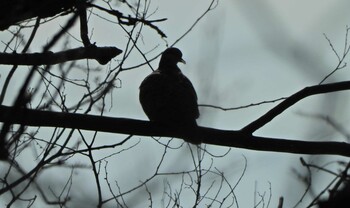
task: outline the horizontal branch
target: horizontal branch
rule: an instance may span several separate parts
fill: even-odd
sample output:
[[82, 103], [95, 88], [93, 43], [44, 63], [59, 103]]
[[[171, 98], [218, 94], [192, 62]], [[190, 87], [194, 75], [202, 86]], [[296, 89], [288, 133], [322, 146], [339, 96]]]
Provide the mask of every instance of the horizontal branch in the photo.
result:
[[[14, 111], [12, 107], [0, 106], [0, 122], [8, 122], [14, 124], [19, 124], [28, 126], [57, 127], [116, 133], [146, 136], [161, 136], [183, 138], [189, 137], [192, 133], [185, 130], [174, 127], [162, 127], [147, 121], [123, 118], [105, 117], [101, 116], [78, 114], [42, 111], [25, 109], [21, 109]], [[192, 130], [194, 130], [204, 143], [223, 146], [241, 148], [254, 150], [306, 154], [330, 154], [335, 155], [350, 156], [350, 144], [342, 142], [314, 142], [272, 138], [252, 136], [251, 134], [246, 134], [240, 131], [223, 130], [201, 127]]]
[[22, 54], [12, 53], [0, 53], [0, 64], [9, 65], [51, 65], [55, 64], [62, 63], [69, 61], [85, 59], [94, 59], [101, 64], [106, 64], [113, 58], [122, 53], [122, 50], [115, 47], [98, 47], [91, 45], [91, 46], [72, 49], [55, 53], [51, 52], [41, 53]]
[[342, 82], [339, 82], [327, 84], [318, 85], [306, 87], [303, 89], [285, 99], [285, 100], [270, 110], [265, 114], [256, 120], [244, 127], [242, 130], [243, 131], [251, 134], [269, 122], [288, 108], [292, 106], [299, 101], [306, 97], [318, 94], [321, 94], [333, 92], [346, 90], [350, 90], [350, 81], [346, 81]]
[[42, 18], [51, 17], [61, 13], [70, 11], [70, 12], [74, 11], [73, 7], [75, 7], [76, 1], [68, 0], [24, 0], [26, 1], [20, 0], [12, 0], [10, 1], [0, 1], [0, 30], [4, 30], [10, 27], [10, 26], [18, 24], [20, 22], [34, 18], [38, 17]]

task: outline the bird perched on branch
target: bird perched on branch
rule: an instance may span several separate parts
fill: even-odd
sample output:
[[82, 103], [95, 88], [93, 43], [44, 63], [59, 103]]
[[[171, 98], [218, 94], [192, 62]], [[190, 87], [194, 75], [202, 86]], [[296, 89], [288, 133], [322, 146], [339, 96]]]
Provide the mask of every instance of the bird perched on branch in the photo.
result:
[[182, 138], [185, 140], [198, 145], [201, 141], [195, 135], [194, 131], [197, 126], [196, 120], [199, 116], [199, 113], [197, 101], [197, 95], [191, 82], [181, 71], [177, 64], [179, 62], [186, 63], [182, 58], [182, 54], [180, 50], [176, 48], [168, 48], [163, 53], [161, 57], [158, 69], [153, 72], [143, 80], [140, 86], [140, 92], [139, 96], [140, 102], [144, 111], [150, 120], [151, 121], [163, 125], [185, 128], [194, 132], [192, 138]]

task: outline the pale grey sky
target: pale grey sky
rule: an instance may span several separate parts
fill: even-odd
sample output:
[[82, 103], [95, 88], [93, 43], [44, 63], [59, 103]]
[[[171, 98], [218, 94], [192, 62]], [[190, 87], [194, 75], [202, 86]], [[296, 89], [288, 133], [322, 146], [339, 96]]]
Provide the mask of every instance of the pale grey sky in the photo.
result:
[[[350, 24], [350, 16], [348, 10], [350, 4], [348, 0], [325, 1], [315, 0], [270, 0], [266, 1], [254, 0], [221, 0], [215, 9], [209, 12], [185, 38], [175, 45], [182, 50], [186, 65], [178, 65], [192, 81], [198, 93], [199, 103], [216, 105], [224, 107], [235, 107], [291, 95], [304, 87], [317, 84], [336, 66], [337, 60], [323, 34], [324, 33], [331, 39], [336, 49], [342, 51], [344, 44], [346, 25]], [[254, 190], [257, 183], [257, 191], [268, 196], [270, 182], [272, 194], [270, 207], [276, 207], [280, 196], [285, 197], [285, 207], [291, 207], [296, 204], [305, 189], [292, 172], [292, 168], [303, 170], [299, 161], [300, 157], [316, 161], [330, 161], [326, 157], [250, 151], [233, 148], [228, 156], [217, 160], [214, 166], [225, 172], [227, 178], [234, 184], [244, 169], [244, 156], [248, 162], [247, 169], [235, 192], [240, 207], [253, 207]], [[349, 122], [349, 111], [344, 109], [349, 99], [344, 98], [346, 92], [323, 96], [318, 96], [306, 99], [297, 104], [257, 132], [261, 136], [291, 139], [334, 140], [342, 141], [344, 138], [323, 122], [307, 117], [300, 116], [297, 112], [327, 115], [334, 117], [340, 124]], [[135, 137], [129, 144], [136, 143], [139, 138], [141, 143], [134, 150], [125, 152], [112, 159], [109, 165], [109, 175], [120, 181], [121, 187], [139, 183], [142, 178], [149, 176], [154, 169], [154, 160], [159, 160], [162, 150], [156, 143], [148, 138]], [[167, 21], [157, 24], [167, 35], [167, 41], [170, 45], [183, 34], [208, 7], [210, 0], [156, 0], [152, 0], [150, 10], [155, 12], [149, 19], [168, 18]], [[144, 77], [152, 71], [147, 65], [138, 69], [122, 72], [119, 77], [122, 81], [122, 88], [114, 90], [112, 99], [113, 107], [105, 115], [141, 119], [147, 119], [138, 103], [138, 87]], [[215, 109], [201, 108], [200, 125], [222, 129], [238, 130], [276, 105], [274, 103], [240, 110], [223, 112]], [[92, 42], [96, 42], [100, 46], [112, 45], [124, 49], [128, 37], [116, 25], [92, 16], [89, 27], [93, 30]], [[170, 151], [164, 170], [172, 170], [176, 171], [194, 168], [187, 147], [177, 151]], [[144, 52], [158, 47], [146, 56], [150, 58], [167, 48], [165, 41], [161, 40], [154, 30], [144, 27], [142, 40], [138, 45]], [[57, 24], [49, 23], [40, 29], [40, 38], [35, 40], [39, 50], [42, 44], [48, 40], [45, 32], [57, 28]], [[338, 72], [327, 81], [331, 82], [349, 79], [349, 72], [345, 69]], [[101, 145], [126, 136], [100, 133]], [[143, 60], [139, 53], [133, 53], [131, 57], [125, 62], [125, 66], [132, 66]], [[81, 192], [76, 197], [96, 197], [94, 191], [89, 191], [83, 186], [75, 188]], [[90, 172], [80, 172], [77, 181], [83, 184], [91, 176]], [[210, 151], [216, 153], [224, 153], [228, 148], [209, 146]], [[69, 89], [68, 96], [72, 99], [81, 92]], [[135, 203], [134, 207], [145, 207], [140, 198], [139, 204]], [[299, 207], [307, 205], [310, 198], [306, 198]], [[111, 63], [111, 67], [118, 65], [118, 57]], [[156, 69], [159, 58], [151, 63]], [[102, 67], [101, 73], [106, 73], [109, 67]], [[97, 152], [96, 157], [110, 154]], [[0, 81], [3, 82], [5, 76], [1, 76]], [[20, 83], [20, 74], [16, 81]], [[18, 84], [12, 83], [15, 89]], [[51, 178], [49, 174], [43, 177]], [[86, 135], [93, 134], [87, 131]]]

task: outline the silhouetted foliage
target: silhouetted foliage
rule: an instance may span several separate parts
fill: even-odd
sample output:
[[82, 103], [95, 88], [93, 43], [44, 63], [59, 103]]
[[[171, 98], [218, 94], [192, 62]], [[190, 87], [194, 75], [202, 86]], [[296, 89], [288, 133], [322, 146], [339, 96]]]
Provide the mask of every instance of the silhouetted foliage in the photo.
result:
[[[2, 87], [0, 95], [0, 120], [1, 124], [0, 141], [0, 195], [6, 206], [32, 207], [43, 203], [47, 206], [76, 207], [88, 202], [97, 207], [131, 207], [142, 201], [142, 207], [188, 207], [238, 207], [237, 188], [247, 168], [246, 157], [241, 158], [240, 174], [235, 180], [229, 180], [225, 172], [215, 166], [217, 161], [231, 155], [231, 147], [263, 151], [316, 155], [333, 155], [350, 156], [350, 146], [349, 142], [327, 141], [311, 141], [295, 138], [278, 138], [253, 135], [257, 131], [300, 101], [311, 96], [350, 90], [350, 81], [324, 83], [335, 73], [346, 66], [345, 61], [350, 48], [347, 42], [349, 28], [347, 28], [345, 46], [341, 53], [337, 52], [327, 37], [332, 50], [338, 58], [338, 65], [316, 85], [306, 87], [289, 96], [239, 107], [226, 108], [208, 104], [197, 104], [197, 95], [190, 81], [182, 74], [176, 65], [183, 57], [179, 54], [170, 67], [162, 65], [167, 57], [163, 56], [158, 70], [153, 69], [151, 63], [159, 57], [166, 48], [180, 52], [172, 46], [187, 35], [205, 15], [216, 7], [218, 1], [212, 0], [207, 8], [180, 37], [171, 45], [165, 40], [167, 35], [159, 25], [168, 18], [150, 19], [151, 14], [157, 11], [149, 11], [150, 1], [146, 0], [133, 3], [127, 1], [49, 0], [5, 0], [0, 2], [0, 31], [10, 36], [2, 39], [3, 47], [0, 56]], [[348, 202], [349, 189], [348, 163], [337, 160], [339, 172], [316, 165], [302, 158], [301, 163], [308, 173], [294, 172], [305, 185], [305, 191], [296, 206], [309, 194], [315, 199], [308, 206], [337, 207]], [[141, 86], [141, 103], [150, 121], [115, 117], [108, 114], [113, 106], [113, 97], [122, 86], [121, 74], [146, 66], [154, 71]], [[267, 103], [280, 102], [258, 118], [254, 119], [239, 130], [224, 130], [198, 126], [196, 120], [199, 116], [199, 108], [211, 108], [226, 111], [243, 109]], [[94, 40], [90, 26], [93, 18], [102, 20], [120, 32], [108, 35], [125, 40], [108, 46], [100, 46], [102, 41]], [[313, 191], [312, 174], [314, 170], [327, 173], [335, 178], [322, 190]], [[139, 42], [143, 41], [145, 27], [165, 45], [156, 45], [150, 51], [140, 47]], [[141, 147], [141, 139], [137, 136], [144, 136], [157, 150], [150, 164], [141, 154], [149, 142]], [[254, 206], [269, 207], [271, 200], [271, 183], [270, 195], [260, 194]], [[146, 83], [152, 78], [156, 79], [171, 68], [177, 76], [162, 78], [160, 85]], [[305, 115], [323, 120], [343, 134], [347, 134], [330, 119], [319, 115]], [[170, 155], [179, 151], [193, 166], [180, 166], [181, 158], [174, 160]], [[142, 58], [138, 63], [128, 62], [134, 52]], [[32, 45], [39, 32], [46, 38], [39, 41], [41, 45]], [[55, 29], [39, 31], [41, 27], [54, 22]], [[211, 153], [209, 145], [226, 147]], [[132, 154], [132, 160], [124, 161], [123, 154]], [[285, 197], [281, 196], [278, 207], [282, 208]], [[161, 88], [160, 97], [150, 94]], [[118, 175], [127, 171], [127, 180]], [[140, 165], [149, 166], [149, 170], [143, 170]], [[137, 166], [135, 170], [128, 170], [131, 165]], [[89, 175], [89, 180], [84, 180], [84, 173]], [[169, 93], [168, 99], [161, 101]], [[119, 174], [113, 173], [117, 168]], [[183, 142], [182, 138], [191, 143]]]

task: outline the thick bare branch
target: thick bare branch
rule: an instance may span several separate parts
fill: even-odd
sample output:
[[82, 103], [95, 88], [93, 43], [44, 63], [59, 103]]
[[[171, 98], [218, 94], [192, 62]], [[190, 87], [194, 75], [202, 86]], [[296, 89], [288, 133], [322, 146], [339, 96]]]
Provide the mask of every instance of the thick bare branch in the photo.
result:
[[81, 1], [77, 3], [77, 6], [80, 18], [80, 33], [81, 39], [85, 47], [90, 46], [91, 44], [88, 35], [88, 25], [87, 20], [86, 5], [82, 2]]
[[27, 1], [19, 0], [12, 0], [10, 1], [0, 1], [0, 30], [4, 30], [11, 26], [19, 23], [19, 22], [27, 20], [38, 17], [41, 18], [50, 17], [54, 16], [63, 12], [68, 12], [69, 10], [73, 11], [76, 1], [68, 0], [25, 0]]
[[147, 136], [162, 136], [184, 138], [193, 135], [194, 130], [198, 136], [201, 137], [203, 142], [210, 144], [248, 149], [263, 151], [268, 151], [292, 153], [305, 154], [328, 154], [341, 155], [350, 157], [350, 144], [343, 142], [314, 142], [272, 138], [252, 136], [241, 131], [222, 130], [200, 127], [193, 129], [181, 129], [174, 127], [167, 127], [156, 125], [150, 122], [140, 120], [121, 118], [106, 117], [91, 115], [53, 112], [24, 109], [13, 111], [12, 107], [0, 106], [0, 122], [7, 122], [15, 124], [20, 124], [29, 126], [58, 127], [117, 133]]
[[39, 53], [26, 54], [8, 53], [0, 53], [0, 64], [9, 65], [51, 65], [65, 62], [74, 60], [87, 59], [94, 59], [101, 64], [106, 64], [113, 58], [123, 52], [121, 50], [115, 47], [97, 47], [92, 45], [88, 47], [82, 47], [68, 50], [55, 53], [51, 52]]
[[338, 91], [349, 90], [350, 88], [350, 81], [345, 81], [343, 82], [339, 82], [335, 83], [318, 85], [306, 87], [303, 89], [294, 94], [287, 98], [282, 102], [273, 108], [265, 114], [256, 120], [244, 127], [242, 130], [243, 131], [251, 134], [269, 122], [288, 108], [292, 106], [296, 103], [304, 98], [312, 95], [328, 93]]

